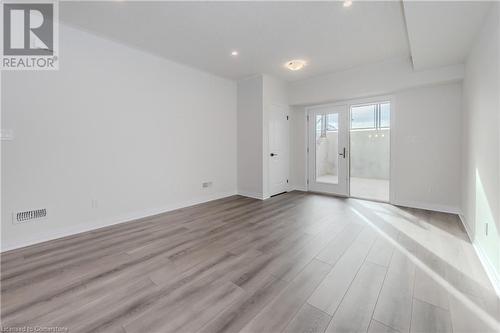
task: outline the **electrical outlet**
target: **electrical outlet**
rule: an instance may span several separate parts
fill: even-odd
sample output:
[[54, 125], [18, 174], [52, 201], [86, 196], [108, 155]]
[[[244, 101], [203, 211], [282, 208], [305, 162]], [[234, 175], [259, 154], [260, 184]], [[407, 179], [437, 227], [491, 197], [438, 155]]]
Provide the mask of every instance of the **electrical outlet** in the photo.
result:
[[207, 188], [212, 187], [213, 184], [212, 181], [206, 181], [208, 182], [203, 182], [202, 184], [202, 188]]
[[96, 199], [92, 199], [91, 202], [91, 207], [95, 209], [98, 208], [98, 200]]

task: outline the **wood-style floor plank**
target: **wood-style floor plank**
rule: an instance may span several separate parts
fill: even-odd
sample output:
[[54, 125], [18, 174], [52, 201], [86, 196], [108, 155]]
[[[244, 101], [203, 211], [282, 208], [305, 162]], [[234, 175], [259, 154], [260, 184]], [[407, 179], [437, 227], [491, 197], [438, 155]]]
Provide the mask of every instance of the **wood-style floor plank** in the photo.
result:
[[372, 318], [368, 331], [368, 333], [400, 333], [400, 332], [391, 328], [373, 319]]
[[452, 332], [451, 320], [449, 311], [443, 309], [414, 298], [411, 328], [410, 332], [415, 333], [440, 332]]
[[387, 240], [380, 236], [375, 243], [368, 256], [366, 260], [369, 262], [377, 264], [383, 266], [388, 267], [392, 257], [394, 251], [394, 247]]
[[331, 266], [317, 260], [313, 260], [276, 298], [273, 302], [268, 305], [248, 324], [240, 332], [280, 332], [284, 329], [295, 314], [301, 307], [312, 292], [330, 270]]
[[446, 290], [430, 276], [424, 272], [420, 269], [417, 269], [415, 276], [414, 297], [420, 300], [447, 310], [449, 309], [448, 300], [448, 294]]
[[323, 333], [326, 329], [328, 325], [331, 320], [331, 316], [307, 303], [303, 305], [303, 306], [290, 322], [283, 332], [286, 333], [301, 333], [305, 332], [314, 333]]
[[308, 300], [309, 304], [331, 315], [333, 315], [337, 309], [358, 271], [360, 269], [374, 242], [377, 236], [370, 231], [363, 231], [358, 236], [338, 261], [330, 272]]
[[350, 224], [349, 228], [345, 228], [339, 235], [335, 237], [327, 247], [318, 254], [317, 259], [323, 261], [332, 265], [335, 265], [338, 260], [352, 243], [353, 241], [361, 231], [363, 227], [358, 224]]
[[375, 306], [387, 271], [386, 267], [366, 262], [362, 266], [332, 319], [329, 326], [326, 331], [330, 333], [337, 332], [366, 332], [370, 324]]
[[412, 302], [415, 273], [415, 266], [400, 252], [396, 250], [391, 260], [390, 264], [374, 313], [373, 318], [377, 321], [402, 333], [409, 333], [411, 318]]
[[226, 332], [238, 332], [249, 322], [272, 300], [277, 297], [278, 294], [281, 293], [287, 284], [286, 282], [267, 275], [266, 280], [261, 280], [259, 286], [253, 288], [256, 290], [253, 292], [246, 292], [246, 294], [223, 311], [204, 327], [199, 331], [205, 333]]
[[391, 205], [301, 192], [292, 192], [263, 201], [237, 196], [217, 200], [130, 222], [94, 230], [0, 254], [1, 314], [3, 328], [45, 326], [67, 327], [70, 332], [205, 332], [305, 332], [346, 331], [406, 333], [424, 331], [499, 332], [500, 304], [456, 215], [396, 207]]

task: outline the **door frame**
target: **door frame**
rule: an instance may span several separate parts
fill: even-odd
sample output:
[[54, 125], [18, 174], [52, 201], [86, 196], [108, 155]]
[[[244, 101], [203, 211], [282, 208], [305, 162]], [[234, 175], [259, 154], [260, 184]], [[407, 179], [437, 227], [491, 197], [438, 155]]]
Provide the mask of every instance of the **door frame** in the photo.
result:
[[[309, 150], [310, 152], [309, 141], [310, 129], [307, 117], [309, 113], [309, 110], [318, 107], [322, 107], [347, 105], [349, 114], [350, 115], [351, 106], [355, 105], [381, 102], [385, 101], [391, 103], [390, 118], [390, 145], [389, 182], [389, 203], [392, 204], [396, 201], [395, 190], [396, 187], [395, 174], [396, 167], [394, 149], [396, 141], [396, 133], [397, 102], [394, 95], [377, 95], [379, 96], [361, 98], [340, 100], [328, 103], [314, 104], [304, 107], [304, 111], [305, 115], [304, 119], [306, 130], [306, 151], [304, 151], [306, 171], [305, 178], [306, 182], [306, 191], [313, 192], [309, 185]], [[347, 177], [350, 178], [350, 137], [349, 133], [348, 151], [349, 157]], [[350, 197], [350, 190], [349, 185], [350, 181], [348, 181], [348, 197]]]

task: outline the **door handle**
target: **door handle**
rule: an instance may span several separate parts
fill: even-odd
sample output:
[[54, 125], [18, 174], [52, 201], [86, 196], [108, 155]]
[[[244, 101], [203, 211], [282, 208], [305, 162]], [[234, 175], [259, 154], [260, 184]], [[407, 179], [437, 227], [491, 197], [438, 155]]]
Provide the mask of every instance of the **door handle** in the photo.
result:
[[279, 155], [275, 153], [270, 153], [270, 156], [273, 157]]
[[344, 152], [340, 153], [338, 154], [343, 157], [345, 160], [346, 156], [346, 149], [344, 146], [343, 151]]

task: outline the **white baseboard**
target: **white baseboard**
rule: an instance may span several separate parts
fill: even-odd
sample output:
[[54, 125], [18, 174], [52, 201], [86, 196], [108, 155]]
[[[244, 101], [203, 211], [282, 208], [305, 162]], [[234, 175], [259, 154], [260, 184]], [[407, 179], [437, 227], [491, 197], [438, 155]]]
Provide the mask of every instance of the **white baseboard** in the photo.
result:
[[461, 213], [460, 209], [458, 207], [443, 205], [428, 203], [416, 202], [401, 200], [392, 200], [390, 203], [393, 205], [406, 207], [413, 208], [428, 210], [447, 213], [457, 214], [457, 215]]
[[242, 190], [238, 190], [237, 194], [243, 196], [260, 200], [264, 200], [265, 198], [262, 193], [252, 192]]
[[292, 184], [290, 187], [290, 191], [296, 190], [299, 191], [307, 192], [308, 190], [307, 186]]
[[34, 238], [9, 241], [2, 242], [0, 253], [28, 246], [56, 239], [102, 228], [118, 224], [129, 222], [140, 219], [149, 217], [177, 209], [187, 207], [198, 204], [231, 196], [237, 194], [236, 191], [228, 191], [211, 194], [194, 199], [176, 203], [160, 208], [150, 209], [128, 213], [124, 215], [107, 218], [94, 221], [90, 221], [69, 227], [41, 234], [37, 234]]
[[480, 261], [488, 277], [494, 288], [497, 295], [500, 296], [500, 277], [499, 272], [496, 271], [493, 265], [479, 243], [474, 240], [472, 231], [470, 229], [469, 225], [466, 223], [465, 218], [462, 214], [458, 214], [461, 222], [465, 229], [469, 238]]

